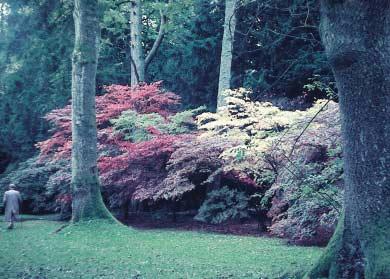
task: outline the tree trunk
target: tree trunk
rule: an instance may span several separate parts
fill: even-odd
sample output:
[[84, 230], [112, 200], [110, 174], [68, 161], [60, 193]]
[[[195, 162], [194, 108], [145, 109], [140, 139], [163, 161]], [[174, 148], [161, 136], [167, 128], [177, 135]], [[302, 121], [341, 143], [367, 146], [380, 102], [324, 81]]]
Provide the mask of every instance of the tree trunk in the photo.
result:
[[339, 222], [338, 227], [326, 251], [314, 269], [308, 274], [307, 278], [350, 278], [383, 279], [390, 278], [390, 0], [323, 0], [321, 29], [322, 39], [335, 76], [340, 95], [340, 105], [342, 116], [342, 131], [344, 143], [345, 191], [344, 215]]
[[130, 2], [130, 33], [131, 63], [131, 86], [137, 85], [139, 83], [145, 81], [145, 63], [142, 42], [142, 23], [141, 4], [141, 0], [134, 0]]
[[224, 97], [223, 92], [228, 89], [230, 89], [232, 59], [233, 53], [234, 34], [236, 26], [236, 15], [235, 11], [237, 2], [237, 0], [226, 0], [225, 7], [224, 33], [223, 35], [221, 55], [220, 68], [219, 81], [218, 88], [217, 105], [217, 109], [225, 105]]
[[73, 195], [72, 200], [72, 221], [76, 222], [88, 219], [105, 218], [112, 218], [111, 214], [107, 210], [102, 200], [98, 175], [97, 164], [97, 134], [95, 105], [96, 75], [98, 56], [99, 29], [98, 12], [98, 0], [75, 0], [74, 14], [75, 30], [75, 43], [72, 64], [72, 184]]

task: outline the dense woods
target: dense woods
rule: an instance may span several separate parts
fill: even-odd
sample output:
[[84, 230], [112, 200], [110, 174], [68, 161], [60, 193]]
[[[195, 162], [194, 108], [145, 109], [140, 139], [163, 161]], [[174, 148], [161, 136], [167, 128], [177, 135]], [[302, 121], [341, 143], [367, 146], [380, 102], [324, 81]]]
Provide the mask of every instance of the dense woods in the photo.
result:
[[0, 3], [0, 189], [5, 191], [10, 183], [15, 183], [23, 195], [23, 212], [29, 214], [56, 214], [62, 220], [71, 220], [75, 223], [95, 219], [117, 219], [126, 224], [137, 226], [209, 227], [253, 235], [264, 235], [280, 238], [293, 245], [327, 247], [316, 265], [294, 274], [298, 278], [389, 278], [390, 233], [389, 150], [390, 108], [388, 71], [390, 6], [387, 1], [241, 0], [130, 0], [62, 0], [5, 0]]

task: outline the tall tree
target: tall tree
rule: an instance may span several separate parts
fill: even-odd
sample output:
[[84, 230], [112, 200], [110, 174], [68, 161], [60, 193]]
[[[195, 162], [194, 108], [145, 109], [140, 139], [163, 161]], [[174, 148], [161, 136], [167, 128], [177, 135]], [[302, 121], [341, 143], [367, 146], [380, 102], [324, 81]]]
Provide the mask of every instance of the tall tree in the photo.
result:
[[233, 58], [233, 50], [234, 36], [236, 25], [236, 14], [237, 0], [226, 0], [225, 5], [225, 10], [224, 31], [222, 43], [221, 59], [220, 64], [220, 70], [218, 88], [217, 105], [217, 109], [224, 105], [224, 97], [223, 93], [226, 89], [230, 89], [232, 60]]
[[98, 57], [98, 47], [100, 34], [100, 30], [98, 16], [98, 0], [74, 0], [75, 43], [72, 64], [72, 183], [72, 221], [76, 222], [88, 219], [107, 218], [113, 218], [103, 203], [100, 188], [97, 165], [97, 134], [95, 104], [96, 76]]
[[145, 74], [148, 67], [150, 63], [155, 56], [157, 51], [160, 46], [165, 34], [166, 17], [161, 10], [160, 15], [161, 20], [158, 35], [153, 45], [145, 59], [144, 54], [144, 48], [142, 42], [142, 13], [141, 0], [131, 0], [130, 3], [130, 30], [131, 62], [131, 85], [133, 86], [141, 82], [145, 82]]
[[345, 183], [345, 208], [344, 217], [339, 222], [337, 230], [326, 251], [315, 268], [309, 273], [308, 278], [351, 278], [382, 279], [390, 278], [390, 139], [390, 2], [386, 0], [374, 0], [370, 1], [358, 0], [323, 0], [321, 26], [322, 39], [340, 92], [340, 105], [342, 113], [342, 130], [344, 141]]

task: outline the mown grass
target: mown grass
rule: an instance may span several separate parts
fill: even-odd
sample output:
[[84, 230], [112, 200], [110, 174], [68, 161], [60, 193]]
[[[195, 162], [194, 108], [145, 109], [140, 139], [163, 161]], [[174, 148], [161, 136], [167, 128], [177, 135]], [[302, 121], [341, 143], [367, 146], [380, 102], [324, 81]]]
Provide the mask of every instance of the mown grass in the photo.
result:
[[44, 220], [37, 220], [20, 223], [15, 230], [9, 231], [4, 229], [5, 224], [0, 222], [0, 278], [161, 278], [300, 278], [299, 271], [306, 270], [315, 262], [321, 252], [320, 248], [306, 248], [286, 245], [280, 240], [266, 238], [246, 237], [180, 231], [158, 230], [137, 230], [118, 225], [109, 224], [102, 222], [91, 222], [75, 226], [70, 226], [58, 233], [52, 234], [62, 223]]

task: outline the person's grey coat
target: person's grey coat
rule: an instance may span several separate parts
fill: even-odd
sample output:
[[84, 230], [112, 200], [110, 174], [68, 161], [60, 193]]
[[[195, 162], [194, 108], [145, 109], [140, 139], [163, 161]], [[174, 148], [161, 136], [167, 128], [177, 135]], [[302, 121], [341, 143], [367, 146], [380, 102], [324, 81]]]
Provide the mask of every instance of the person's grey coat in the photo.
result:
[[[11, 222], [18, 218], [19, 213], [20, 205], [22, 201], [21, 196], [19, 192], [15, 190], [10, 190], [5, 192], [3, 200], [3, 203], [5, 207], [5, 221], [7, 222]], [[14, 217], [14, 219], [11, 218]]]

